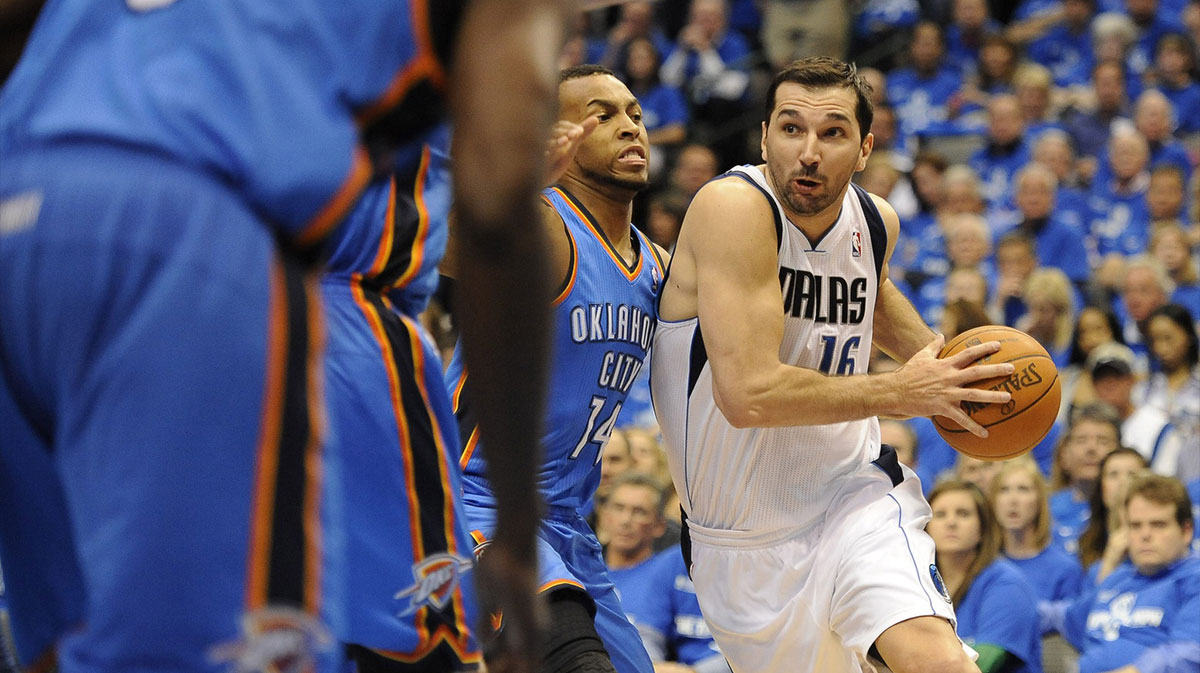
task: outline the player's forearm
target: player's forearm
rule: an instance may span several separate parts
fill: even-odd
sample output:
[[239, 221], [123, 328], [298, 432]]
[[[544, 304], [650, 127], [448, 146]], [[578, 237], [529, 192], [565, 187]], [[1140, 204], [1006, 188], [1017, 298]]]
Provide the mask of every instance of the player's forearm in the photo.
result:
[[827, 376], [815, 370], [780, 364], [772, 373], [757, 380], [743, 376], [737, 384], [722, 387], [717, 381], [718, 404], [728, 421], [736, 427], [771, 427], [821, 425], [862, 419], [880, 415], [902, 415], [900, 402], [904, 394], [893, 374], [845, 376]]
[[458, 304], [466, 361], [471, 373], [479, 424], [489, 454], [490, 480], [499, 507], [495, 541], [511, 545], [514, 552], [531, 556], [539, 506], [535, 479], [547, 367], [550, 287], [545, 239], [537, 222], [536, 195], [544, 174], [544, 135], [553, 120], [555, 93], [554, 55], [562, 33], [561, 7], [550, 0], [519, 2], [492, 0], [477, 3], [457, 39], [473, 48], [461, 51], [455, 62], [453, 108], [455, 124], [455, 185], [458, 255]]
[[879, 289], [874, 317], [873, 338], [874, 344], [898, 362], [904, 363], [934, 338], [934, 333], [924, 321], [911, 303], [890, 280], [884, 280]]

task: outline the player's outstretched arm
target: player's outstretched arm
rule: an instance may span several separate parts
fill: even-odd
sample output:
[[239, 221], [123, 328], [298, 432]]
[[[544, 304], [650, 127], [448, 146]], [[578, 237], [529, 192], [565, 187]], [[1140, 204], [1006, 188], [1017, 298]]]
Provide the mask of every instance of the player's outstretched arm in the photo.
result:
[[543, 228], [528, 225], [539, 217], [536, 198], [545, 174], [545, 133], [553, 121], [557, 97], [556, 57], [563, 39], [566, 3], [555, 0], [476, 0], [470, 3], [459, 34], [453, 68], [454, 184], [458, 254], [458, 304], [466, 360], [472, 374], [479, 425], [489, 451], [490, 479], [498, 505], [498, 520], [491, 546], [476, 581], [487, 609], [503, 609], [509, 654], [504, 668], [519, 672], [537, 670], [538, 656], [535, 601], [537, 564], [534, 540], [540, 512], [535, 476], [548, 366], [550, 283]]
[[[784, 364], [779, 355], [784, 329], [784, 311], [778, 277], [777, 243], [770, 204], [752, 186], [734, 178], [709, 183], [698, 193], [687, 214], [676, 253], [675, 265], [694, 270], [696, 308], [713, 376], [715, 401], [727, 419], [736, 427], [762, 427], [825, 424], [882, 415], [901, 417], [941, 413], [977, 433], [983, 430], [957, 408], [960, 401], [1006, 402], [1009, 394], [961, 387], [974, 381], [1012, 373], [1010, 364], [967, 367], [981, 356], [996, 351], [1000, 345], [994, 342], [970, 349], [952, 358], [940, 361], [935, 357], [941, 341], [932, 343], [895, 373], [865, 376], [826, 376], [818, 371]], [[666, 290], [687, 293], [687, 288], [670, 288]]]

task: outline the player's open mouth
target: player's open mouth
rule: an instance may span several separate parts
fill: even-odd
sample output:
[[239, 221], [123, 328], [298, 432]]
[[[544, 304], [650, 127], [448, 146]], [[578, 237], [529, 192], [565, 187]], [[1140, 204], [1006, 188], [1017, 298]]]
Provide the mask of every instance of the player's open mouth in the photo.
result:
[[803, 191], [811, 191], [817, 189], [822, 184], [818, 181], [809, 179], [798, 179], [793, 182]]
[[617, 159], [621, 163], [630, 164], [640, 166], [646, 165], [646, 153], [644, 149], [639, 146], [633, 146], [625, 150]]

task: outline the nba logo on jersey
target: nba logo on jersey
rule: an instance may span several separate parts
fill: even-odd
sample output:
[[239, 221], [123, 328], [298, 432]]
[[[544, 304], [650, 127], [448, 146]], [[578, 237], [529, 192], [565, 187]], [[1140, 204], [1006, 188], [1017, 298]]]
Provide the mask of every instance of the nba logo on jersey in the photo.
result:
[[659, 284], [661, 279], [659, 271], [657, 266], [651, 268], [651, 280], [652, 278], [651, 292], [656, 294], [658, 292]]
[[852, 257], [858, 258], [861, 257], [862, 247], [861, 231], [855, 228], [851, 233]]

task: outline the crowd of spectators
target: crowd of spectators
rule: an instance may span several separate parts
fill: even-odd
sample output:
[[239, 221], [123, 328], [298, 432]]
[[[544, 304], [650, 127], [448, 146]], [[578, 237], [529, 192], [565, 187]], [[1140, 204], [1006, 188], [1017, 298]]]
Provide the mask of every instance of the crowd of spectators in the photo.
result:
[[[874, 152], [855, 182], [892, 203], [901, 217], [901, 234], [891, 264], [892, 278], [930, 324], [950, 337], [981, 324], [1007, 324], [1034, 335], [1058, 364], [1063, 394], [1058, 422], [1027, 457], [1001, 464], [969, 460], [946, 445], [928, 419], [882, 422], [883, 436], [917, 472], [933, 505], [939, 568], [960, 615], [959, 632], [983, 654], [983, 670], [1137, 670], [1143, 673], [1200, 670], [1200, 615], [1193, 522], [1200, 513], [1200, 367], [1196, 339], [1200, 316], [1200, 82], [1200, 0], [864, 0], [848, 3], [813, 0], [660, 0], [580, 13], [578, 34], [563, 55], [563, 65], [598, 61], [618, 71], [642, 101], [652, 147], [654, 186], [635, 203], [634, 223], [670, 250], [692, 194], [705, 182], [735, 164], [758, 163], [762, 95], [775, 67], [801, 56], [823, 54], [854, 61], [875, 90]], [[678, 604], [689, 583], [675, 560], [679, 518], [647, 394], [635, 388], [604, 458], [606, 473], [593, 517], [601, 541], [610, 544], [617, 527], [642, 531], [634, 554], [618, 549], [609, 554], [617, 566], [663, 573], [659, 583], [634, 582], [640, 612]], [[653, 504], [634, 527], [627, 503], [610, 512], [605, 505], [617, 483]], [[675, 653], [669, 621], [660, 613], [640, 624], [663, 658]], [[1070, 643], [1070, 657], [1051, 656], [1054, 632]], [[875, 352], [872, 371], [898, 366]], [[686, 630], [701, 634], [703, 623], [685, 615]], [[1148, 561], [1156, 544], [1166, 560]]]

